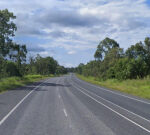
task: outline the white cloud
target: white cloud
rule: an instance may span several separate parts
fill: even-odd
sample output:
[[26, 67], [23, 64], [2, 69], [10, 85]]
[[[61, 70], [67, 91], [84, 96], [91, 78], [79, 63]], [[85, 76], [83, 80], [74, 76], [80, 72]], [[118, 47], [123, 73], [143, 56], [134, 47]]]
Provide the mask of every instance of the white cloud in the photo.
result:
[[[66, 50], [66, 54], [72, 54], [77, 55], [78, 50], [84, 51], [90, 49], [96, 48], [98, 43], [107, 36], [113, 38], [119, 42], [121, 47], [126, 48], [135, 43], [139, 41], [144, 39], [146, 36], [150, 36], [149, 32], [150, 30], [150, 9], [147, 5], [145, 0], [82, 0], [63, 0], [65, 1], [57, 0], [43, 0], [41, 3], [41, 0], [11, 0], [0, 1], [0, 9], [8, 8], [11, 12], [12, 10], [17, 16], [16, 21], [18, 28], [17, 36], [23, 36], [34, 37], [46, 41], [43, 43], [36, 43], [41, 47], [45, 49], [45, 53], [43, 52], [40, 54], [44, 56], [48, 55], [47, 50], [51, 50], [48, 48], [61, 48]], [[33, 47], [37, 47], [33, 45]]]
[[71, 55], [76, 53], [76, 51], [72, 50], [73, 51], [70, 51], [67, 53]]

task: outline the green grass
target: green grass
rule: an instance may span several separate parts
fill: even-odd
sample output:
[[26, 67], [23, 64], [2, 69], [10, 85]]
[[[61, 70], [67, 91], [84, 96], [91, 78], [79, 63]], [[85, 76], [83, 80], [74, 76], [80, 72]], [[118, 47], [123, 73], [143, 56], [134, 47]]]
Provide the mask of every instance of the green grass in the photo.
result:
[[26, 75], [28, 76], [20, 77], [13, 77], [5, 78], [0, 80], [0, 92], [6, 91], [7, 90], [16, 88], [20, 86], [23, 86], [27, 84], [35, 82], [48, 77], [53, 77], [54, 75], [45, 76], [39, 75]]
[[139, 79], [127, 80], [120, 81], [115, 79], [111, 79], [104, 81], [102, 81], [93, 77], [85, 77], [81, 75], [78, 75], [77, 73], [77, 77], [79, 77], [81, 79], [91, 83], [94, 84], [102, 86], [108, 88], [121, 91], [122, 92], [130, 94], [136, 96], [148, 99], [150, 99], [150, 78]]

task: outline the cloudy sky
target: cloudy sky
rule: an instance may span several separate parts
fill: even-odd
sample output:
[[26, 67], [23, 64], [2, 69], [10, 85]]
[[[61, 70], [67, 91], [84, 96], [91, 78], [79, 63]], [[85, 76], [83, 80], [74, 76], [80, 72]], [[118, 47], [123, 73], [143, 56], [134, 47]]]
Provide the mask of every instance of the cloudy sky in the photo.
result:
[[14, 13], [18, 18], [14, 21], [17, 25], [18, 29], [16, 33], [15, 41], [19, 43], [25, 43], [27, 46], [29, 51], [29, 55], [34, 56], [38, 53], [43, 56], [52, 56], [62, 65], [71, 67], [72, 66], [77, 66], [80, 62], [85, 63], [93, 59], [93, 55], [99, 42], [106, 37], [109, 37], [114, 39], [119, 43], [121, 47], [126, 49], [132, 44], [134, 44], [139, 41], [143, 41], [146, 36], [150, 36], [150, 0], [0, 0], [0, 9], [4, 9], [7, 8]]

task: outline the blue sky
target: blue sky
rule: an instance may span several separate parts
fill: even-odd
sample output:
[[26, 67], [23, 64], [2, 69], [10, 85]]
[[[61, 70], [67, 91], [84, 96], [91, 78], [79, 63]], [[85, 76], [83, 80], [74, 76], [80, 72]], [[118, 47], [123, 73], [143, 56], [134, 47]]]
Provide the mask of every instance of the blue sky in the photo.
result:
[[29, 51], [29, 56], [35, 56], [38, 52], [42, 57], [50, 56], [54, 57], [60, 64], [67, 67], [76, 66], [80, 63], [85, 63], [89, 61], [94, 59], [93, 56], [97, 46], [100, 41], [107, 37], [113, 38], [119, 43], [122, 48], [127, 49], [130, 45], [134, 44], [139, 41], [143, 41], [146, 36], [150, 36], [150, 0], [85, 0], [22, 0], [0, 0], [0, 9], [4, 9], [7, 8], [14, 13], [18, 18], [14, 21], [17, 25], [18, 29], [16, 33], [15, 41], [22, 44], [26, 44]]
[[146, 3], [149, 7], [150, 5], [150, 0], [146, 0]]

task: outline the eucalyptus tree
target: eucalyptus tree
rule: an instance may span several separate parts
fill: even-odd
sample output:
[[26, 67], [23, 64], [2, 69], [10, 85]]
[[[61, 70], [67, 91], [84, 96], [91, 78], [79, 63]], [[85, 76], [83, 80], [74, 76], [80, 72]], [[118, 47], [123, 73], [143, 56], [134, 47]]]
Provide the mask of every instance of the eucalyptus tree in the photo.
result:
[[12, 37], [13, 37], [16, 35], [14, 34], [17, 29], [17, 28], [14, 22], [12, 21], [17, 18], [16, 17], [16, 15], [15, 17], [13, 13], [8, 11], [7, 9], [3, 10], [0, 10], [0, 56], [2, 57], [6, 57], [9, 53], [10, 46], [12, 41]]
[[150, 52], [150, 37], [146, 37], [144, 41], [145, 43], [146, 48], [149, 54]]
[[108, 55], [106, 54], [110, 52], [109, 51], [113, 48], [119, 48], [119, 44], [114, 40], [107, 37], [105, 39], [101, 41], [97, 47], [97, 49], [94, 55], [95, 59], [99, 60], [103, 60], [105, 56], [106, 55]]

